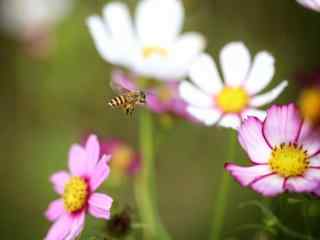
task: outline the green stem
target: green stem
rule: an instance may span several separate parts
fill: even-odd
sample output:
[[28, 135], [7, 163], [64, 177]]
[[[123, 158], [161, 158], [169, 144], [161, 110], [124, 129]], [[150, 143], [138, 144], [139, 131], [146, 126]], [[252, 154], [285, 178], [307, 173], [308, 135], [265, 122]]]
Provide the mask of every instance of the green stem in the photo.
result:
[[142, 110], [140, 114], [139, 125], [140, 149], [142, 156], [142, 168], [140, 173], [136, 180], [135, 190], [135, 194], [137, 205], [139, 212], [142, 224], [145, 224], [144, 233], [144, 238], [149, 240], [158, 239], [165, 240], [170, 238], [162, 225], [160, 221], [159, 215], [156, 204], [155, 187], [155, 173], [154, 150], [153, 123], [151, 113], [146, 110]]
[[[231, 179], [230, 176], [227, 171], [223, 171], [222, 176], [220, 183], [219, 189], [218, 189], [216, 197], [217, 197], [213, 208], [213, 216], [212, 229], [210, 239], [214, 240], [218, 240], [222, 239], [222, 230], [224, 222], [226, 206], [227, 206], [227, 202], [229, 191]], [[227, 157], [227, 161], [233, 161], [235, 157], [236, 149], [237, 138], [235, 132], [231, 130], [230, 134], [229, 145], [227, 150], [228, 154]]]

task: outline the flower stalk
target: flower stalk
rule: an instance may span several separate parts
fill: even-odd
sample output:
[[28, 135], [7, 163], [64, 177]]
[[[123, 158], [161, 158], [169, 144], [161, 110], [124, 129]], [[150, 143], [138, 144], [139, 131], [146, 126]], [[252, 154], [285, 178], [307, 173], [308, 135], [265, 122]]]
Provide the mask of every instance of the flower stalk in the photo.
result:
[[[223, 171], [223, 174], [221, 179], [217, 197], [213, 208], [213, 217], [211, 234], [210, 239], [215, 240], [223, 239], [222, 238], [222, 231], [224, 222], [226, 206], [227, 206], [227, 201], [230, 187], [231, 179], [227, 171]], [[237, 139], [235, 131], [230, 131], [230, 136], [228, 150], [227, 161], [233, 160], [235, 158], [236, 150]]]
[[146, 225], [144, 229], [144, 239], [156, 239], [169, 240], [170, 238], [168, 234], [162, 225], [159, 218], [159, 213], [157, 209], [155, 189], [155, 173], [154, 150], [153, 125], [152, 121], [152, 117], [151, 113], [146, 110], [140, 112], [139, 127], [140, 147], [140, 151], [142, 155], [142, 168], [140, 173], [137, 177], [135, 187], [135, 194], [137, 205], [139, 212], [142, 224]]

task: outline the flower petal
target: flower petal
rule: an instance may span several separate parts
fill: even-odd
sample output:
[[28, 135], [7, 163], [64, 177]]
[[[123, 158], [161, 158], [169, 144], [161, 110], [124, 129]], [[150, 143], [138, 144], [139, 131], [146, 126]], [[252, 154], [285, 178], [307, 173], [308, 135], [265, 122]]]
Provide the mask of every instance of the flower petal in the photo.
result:
[[89, 181], [91, 191], [95, 191], [103, 182], [109, 175], [110, 171], [110, 166], [109, 168], [108, 162], [111, 158], [111, 155], [105, 156], [107, 155], [103, 155], [101, 159], [95, 167], [95, 168], [91, 174], [91, 176]]
[[218, 93], [223, 87], [223, 85], [216, 66], [215, 63], [211, 57], [207, 54], [202, 54], [191, 66], [190, 70], [189, 75], [192, 81], [203, 91], [210, 95]]
[[317, 155], [309, 159], [309, 163], [310, 161], [309, 166], [312, 167], [320, 167], [320, 155]]
[[312, 192], [318, 185], [317, 181], [309, 180], [303, 177], [291, 177], [285, 182], [285, 186], [286, 190], [293, 192], [299, 192], [297, 193], [306, 192]]
[[192, 116], [205, 124], [209, 126], [215, 124], [220, 118], [222, 114], [217, 110], [213, 108], [201, 108], [190, 106], [189, 107], [188, 105], [187, 110]]
[[320, 181], [320, 169], [318, 168], [310, 168], [305, 172], [304, 176], [306, 179], [316, 181], [319, 183]]
[[284, 178], [281, 177], [275, 174], [273, 174], [261, 178], [258, 180], [257, 180], [252, 184], [251, 185], [252, 189], [258, 192], [264, 196], [267, 197], [272, 197], [284, 192], [285, 190], [283, 186], [284, 184]]
[[72, 225], [72, 218], [68, 215], [70, 214], [66, 213], [59, 218], [57, 220], [51, 227], [48, 232], [46, 238], [45, 236], [45, 240], [65, 240], [70, 232]]
[[60, 194], [63, 194], [64, 190], [64, 186], [68, 181], [70, 178], [70, 174], [65, 171], [61, 171], [57, 172], [50, 177], [50, 181], [53, 185], [55, 191]]
[[300, 130], [302, 125], [302, 121], [299, 114], [297, 107], [293, 104], [284, 105], [280, 106], [274, 105], [268, 109], [266, 119], [264, 123], [263, 129], [264, 135], [267, 141], [272, 148], [279, 145], [282, 143], [296, 142], [299, 136]]
[[241, 123], [241, 120], [239, 115], [235, 114], [227, 114], [222, 117], [221, 121], [219, 121], [219, 125], [223, 127], [235, 129], [238, 129]]
[[253, 63], [253, 64], [245, 83], [245, 88], [251, 95], [255, 94], [265, 88], [270, 82], [271, 81], [274, 74], [274, 59], [272, 55], [267, 52], [259, 52], [255, 57]]
[[90, 174], [94, 169], [99, 159], [100, 151], [100, 144], [98, 139], [96, 135], [90, 135], [87, 140], [85, 147], [86, 154], [87, 168], [88, 166], [87, 172]]
[[191, 82], [184, 81], [179, 85], [179, 93], [182, 99], [186, 101], [188, 103], [194, 106], [203, 107], [209, 107], [213, 105], [213, 100], [207, 95], [190, 83]]
[[320, 11], [320, 4], [319, 0], [298, 0], [296, 1], [305, 7], [316, 11]]
[[112, 80], [111, 86], [115, 88], [122, 88], [127, 89], [131, 91], [136, 91], [137, 89], [137, 88], [136, 84], [132, 81], [131, 80], [123, 71], [119, 70], [116, 70], [112, 71]]
[[241, 117], [243, 121], [244, 120], [251, 116], [252, 117], [257, 117], [259, 120], [264, 121], [266, 117], [266, 111], [253, 108], [248, 108], [250, 109], [247, 109], [241, 113]]
[[249, 185], [254, 181], [262, 176], [264, 176], [270, 174], [271, 172], [269, 165], [256, 165], [249, 167], [243, 167], [233, 164], [228, 163], [225, 165], [225, 169], [230, 172], [231, 175], [243, 186], [247, 186]]
[[282, 82], [274, 88], [268, 92], [257, 96], [252, 97], [250, 104], [251, 106], [255, 107], [259, 107], [264, 105], [270, 103], [278, 97], [288, 85], [288, 81], [284, 81]]
[[53, 221], [57, 220], [61, 215], [65, 213], [64, 205], [63, 200], [64, 199], [59, 199], [52, 201], [49, 205], [49, 206], [47, 210], [46, 209], [45, 215], [48, 220]]
[[88, 210], [90, 214], [97, 218], [109, 219], [110, 217], [110, 209], [112, 205], [113, 199], [110, 197], [104, 194], [100, 193], [95, 193], [91, 195], [88, 201], [89, 205], [89, 206]]
[[74, 144], [71, 148], [69, 154], [69, 168], [72, 174], [73, 175], [78, 176], [82, 176], [87, 174], [87, 155], [85, 149], [81, 146], [77, 144]]
[[150, 46], [159, 45], [163, 47], [172, 43], [177, 36], [181, 30], [183, 22], [184, 16], [184, 10], [181, 1], [175, 0], [142, 0], [138, 5], [136, 12], [136, 25], [137, 31], [139, 36], [142, 41], [143, 45], [148, 45]]
[[83, 211], [74, 216], [73, 217], [72, 225], [69, 233], [65, 240], [72, 240], [77, 239], [77, 238], [80, 234], [82, 231], [84, 227], [85, 219], [85, 211]]
[[184, 34], [180, 36], [169, 51], [168, 61], [173, 68], [172, 67], [173, 75], [178, 75], [173, 72], [179, 72], [179, 76], [176, 77], [180, 79], [185, 78], [191, 65], [195, 58], [199, 56], [204, 49], [206, 44], [204, 37], [198, 33], [193, 32], [189, 32]]
[[307, 154], [311, 157], [320, 152], [320, 140], [319, 142], [320, 137], [319, 130], [314, 129], [311, 125], [306, 122], [304, 122], [302, 128], [301, 127], [301, 132], [299, 138], [297, 142], [300, 146], [302, 146], [304, 150], [307, 150]]
[[247, 73], [248, 73], [251, 61], [250, 53], [246, 47], [242, 42], [233, 42], [226, 45], [222, 50], [220, 54], [220, 62], [222, 69], [223, 74], [226, 85], [234, 87], [240, 86], [245, 81]]
[[89, 30], [93, 38], [96, 47], [101, 56], [107, 61], [114, 64], [127, 65], [125, 62], [121, 61], [121, 57], [119, 55], [118, 47], [117, 47], [115, 42], [111, 39], [110, 33], [108, 32], [107, 27], [99, 16], [92, 16], [88, 18], [86, 22]]
[[267, 144], [263, 135], [262, 128], [262, 122], [257, 118], [253, 117], [249, 117], [248, 119], [244, 121], [239, 130], [239, 141], [241, 145], [249, 155], [251, 161], [257, 164], [266, 163], [268, 163], [270, 157], [272, 152], [270, 148]]

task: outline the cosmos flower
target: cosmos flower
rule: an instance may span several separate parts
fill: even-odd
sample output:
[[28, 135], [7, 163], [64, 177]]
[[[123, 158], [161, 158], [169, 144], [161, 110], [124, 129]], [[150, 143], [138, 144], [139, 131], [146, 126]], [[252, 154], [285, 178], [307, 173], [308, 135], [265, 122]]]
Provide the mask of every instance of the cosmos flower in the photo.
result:
[[320, 11], [320, 0], [298, 0], [296, 1], [305, 7], [311, 9], [311, 10]]
[[320, 123], [320, 72], [318, 68], [317, 70], [307, 73], [299, 74], [297, 78], [298, 78], [300, 85], [302, 86], [298, 100], [298, 104], [302, 115], [309, 123], [315, 127], [318, 127]]
[[272, 90], [266, 93], [260, 95], [256, 95], [269, 84], [274, 74], [274, 59], [269, 53], [264, 51], [257, 54], [252, 63], [249, 51], [242, 42], [233, 42], [226, 45], [220, 52], [220, 62], [224, 79], [224, 83], [222, 82], [215, 64], [211, 57], [205, 54], [199, 57], [190, 68], [189, 76], [194, 84], [186, 81], [182, 82], [180, 86], [180, 94], [182, 98], [190, 104], [187, 109], [189, 113], [207, 125], [212, 125], [216, 123], [222, 126], [227, 127], [238, 128], [242, 120], [249, 116], [256, 116], [262, 119], [265, 117], [265, 112], [257, 109], [257, 108], [273, 101], [284, 89], [288, 85], [285, 80]]
[[[195, 122], [195, 120], [187, 111], [187, 103], [180, 97], [178, 92], [179, 82], [177, 81], [170, 81], [159, 84], [155, 82], [150, 84], [151, 86], [146, 89], [147, 93], [147, 99], [146, 103], [148, 108], [152, 111], [156, 113], [163, 114], [167, 114], [170, 116], [178, 117]], [[137, 77], [132, 75], [126, 75], [123, 71], [117, 70], [113, 72], [112, 77], [112, 81], [121, 86], [125, 88], [130, 90], [134, 90], [139, 89], [138, 85], [139, 83]]]
[[266, 118], [263, 122], [255, 117], [249, 117], [241, 126], [239, 130], [239, 141], [242, 147], [247, 153], [253, 165], [254, 166], [244, 167], [229, 163], [225, 164], [225, 169], [243, 186], [249, 187], [265, 196], [275, 196], [287, 191], [294, 192], [313, 192], [320, 182], [320, 139], [319, 131], [315, 131], [305, 122], [301, 118], [297, 108], [293, 104], [278, 106], [274, 105], [268, 109]]
[[95, 192], [97, 189], [109, 175], [109, 169], [108, 162], [112, 156], [99, 156], [100, 152], [99, 143], [95, 135], [91, 135], [88, 139], [84, 147], [76, 144], [71, 147], [69, 155], [69, 166], [70, 172], [62, 171], [53, 174], [50, 179], [53, 184], [55, 191], [62, 196], [50, 204], [45, 214], [48, 219], [54, 222], [45, 239], [48, 240], [56, 240], [75, 239], [81, 232], [84, 227], [86, 213], [88, 213], [97, 218], [110, 219], [110, 210], [112, 203], [112, 198], [102, 193]]
[[95, 16], [88, 17], [87, 23], [97, 49], [100, 54], [107, 62], [127, 68], [138, 75], [152, 78], [160, 80], [165, 80], [180, 79], [185, 77], [192, 61], [202, 52], [205, 46], [205, 40], [200, 34], [193, 32], [185, 33], [180, 35], [183, 26], [184, 16], [184, 11], [182, 1], [178, 0], [140, 0], [136, 9], [135, 18], [133, 23], [128, 10], [128, 7], [122, 3], [118, 2], [108, 3], [103, 10], [103, 17]]

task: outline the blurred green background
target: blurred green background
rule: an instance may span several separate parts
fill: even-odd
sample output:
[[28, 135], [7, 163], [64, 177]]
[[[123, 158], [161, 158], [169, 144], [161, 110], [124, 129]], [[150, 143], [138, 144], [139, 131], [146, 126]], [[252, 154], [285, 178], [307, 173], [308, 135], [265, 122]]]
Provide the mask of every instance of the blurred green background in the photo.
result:
[[[120, 137], [138, 148], [137, 121], [139, 110], [131, 121], [121, 111], [113, 111], [107, 108], [105, 99], [113, 94], [109, 87], [111, 66], [102, 60], [95, 48], [85, 24], [85, 18], [94, 13], [100, 14], [102, 6], [109, 1], [101, 0], [78, 0], [72, 12], [57, 26], [52, 34], [55, 46], [47, 59], [32, 59], [24, 54], [16, 41], [2, 33], [0, 42], [1, 110], [0, 124], [1, 130], [1, 161], [0, 174], [1, 219], [0, 233], [2, 239], [43, 239], [50, 224], [44, 217], [43, 213], [50, 201], [57, 197], [48, 179], [53, 172], [67, 167], [67, 155], [70, 144], [80, 141], [81, 136], [90, 131], [104, 137]], [[320, 14], [304, 8], [292, 0], [248, 0], [244, 1], [228, 0], [184, 0], [186, 11], [185, 31], [200, 31], [207, 37], [208, 43], [207, 51], [216, 59], [222, 46], [231, 41], [244, 41], [253, 54], [260, 50], [270, 51], [276, 57], [276, 74], [270, 88], [285, 79], [289, 79], [289, 87], [276, 102], [281, 103], [294, 100], [299, 87], [293, 78], [297, 72], [310, 70], [320, 65]], [[160, 212], [164, 223], [175, 239], [207, 239], [212, 213], [211, 208], [217, 194], [217, 188], [227, 153], [225, 148], [229, 130], [197, 126], [179, 120], [166, 134], [157, 147], [157, 180]], [[262, 199], [257, 194], [242, 188], [233, 181], [227, 211], [226, 223], [224, 231], [227, 240], [235, 236], [239, 239], [257, 239], [255, 230], [234, 232], [242, 224], [253, 223], [261, 220], [260, 211], [253, 209], [239, 209], [239, 203], [254, 199]], [[105, 191], [114, 197], [119, 204], [135, 205], [130, 181], [117, 189], [104, 187]], [[299, 210], [287, 207], [284, 222], [299, 232]], [[97, 229], [103, 227], [104, 221], [88, 218], [83, 239], [94, 234]], [[246, 157], [238, 145], [237, 162], [246, 163]], [[136, 0], [125, 1], [133, 8]]]

